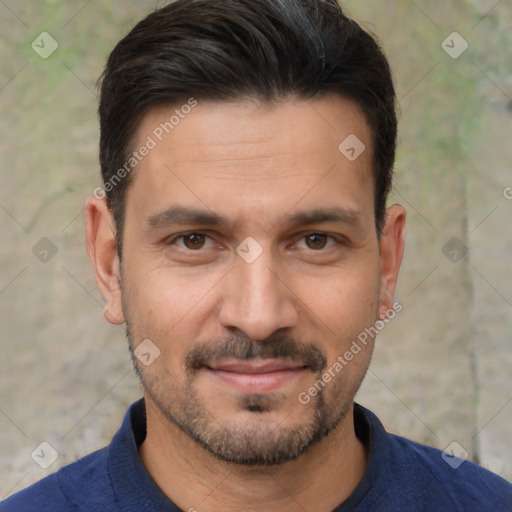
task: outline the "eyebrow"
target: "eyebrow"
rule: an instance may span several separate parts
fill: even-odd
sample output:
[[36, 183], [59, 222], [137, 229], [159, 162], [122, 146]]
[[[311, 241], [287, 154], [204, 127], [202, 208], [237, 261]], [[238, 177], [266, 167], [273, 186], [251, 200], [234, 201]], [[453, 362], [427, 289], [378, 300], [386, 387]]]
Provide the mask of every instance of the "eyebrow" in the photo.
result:
[[283, 220], [286, 224], [297, 225], [317, 224], [328, 223], [334, 223], [352, 225], [359, 225], [361, 222], [361, 218], [359, 213], [352, 209], [348, 209], [337, 207], [322, 209], [317, 209], [310, 211], [300, 211], [286, 216]]
[[227, 225], [227, 220], [217, 215], [210, 211], [204, 210], [193, 209], [180, 206], [175, 206], [157, 214], [153, 215], [146, 220], [147, 224], [152, 228], [156, 228], [164, 226], [179, 224], [192, 224], [213, 226], [217, 226], [221, 224]]
[[[195, 225], [218, 226], [222, 224], [227, 226], [231, 223], [225, 218], [210, 211], [179, 206], [174, 206], [164, 211], [151, 216], [145, 221], [150, 228], [157, 228], [172, 225], [188, 224]], [[356, 210], [333, 207], [333, 208], [309, 210], [300, 211], [288, 214], [281, 219], [278, 224], [285, 224], [290, 226], [329, 223], [334, 223], [359, 226], [361, 222], [360, 214]]]

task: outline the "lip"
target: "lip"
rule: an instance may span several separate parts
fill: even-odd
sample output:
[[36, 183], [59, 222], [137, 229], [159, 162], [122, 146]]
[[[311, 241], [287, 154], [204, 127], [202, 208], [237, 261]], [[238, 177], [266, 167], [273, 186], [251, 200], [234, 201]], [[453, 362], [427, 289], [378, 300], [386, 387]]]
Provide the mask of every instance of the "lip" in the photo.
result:
[[215, 364], [205, 367], [207, 373], [222, 383], [230, 386], [244, 393], [257, 394], [267, 393], [278, 390], [288, 385], [305, 373], [309, 369], [303, 364], [291, 361], [275, 360], [266, 360], [264, 361], [228, 361]]

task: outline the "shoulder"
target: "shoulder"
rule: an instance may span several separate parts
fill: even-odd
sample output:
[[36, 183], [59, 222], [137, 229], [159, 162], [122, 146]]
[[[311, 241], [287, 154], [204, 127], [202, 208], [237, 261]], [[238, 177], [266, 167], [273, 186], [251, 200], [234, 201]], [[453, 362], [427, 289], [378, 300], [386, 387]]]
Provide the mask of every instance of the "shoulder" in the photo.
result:
[[404, 510], [419, 512], [438, 510], [449, 512], [484, 511], [497, 511], [512, 510], [512, 484], [499, 476], [469, 461], [455, 458], [452, 454], [387, 432], [375, 414], [355, 403], [355, 424], [358, 435], [369, 448], [369, 462], [366, 476], [368, 492], [364, 501], [365, 508], [361, 510], [381, 511], [388, 510]]
[[466, 460], [459, 459], [438, 449], [415, 442], [389, 433], [390, 440], [396, 450], [400, 453], [399, 458], [404, 469], [411, 473], [411, 478], [422, 483], [424, 489], [443, 493], [449, 500], [460, 507], [460, 510], [509, 510], [512, 505], [512, 484], [499, 476], [478, 465]]
[[8, 498], [4, 501], [0, 502], [0, 512], [26, 512], [30, 511], [39, 512], [54, 512], [78, 510], [72, 507], [72, 506], [60, 488], [57, 479], [56, 474], [53, 474]]
[[92, 496], [103, 503], [113, 500], [113, 496], [108, 496], [110, 489], [108, 482], [108, 448], [104, 448], [89, 455], [59, 470], [27, 488], [0, 502], [0, 512], [71, 512], [81, 510], [84, 503], [90, 501]]
[[[140, 493], [134, 481], [138, 484], [141, 475], [151, 481], [138, 459], [136, 438], [141, 439], [145, 436], [145, 408], [143, 398], [130, 406], [126, 413], [121, 427], [114, 436], [109, 446], [88, 455], [62, 468], [54, 474], [49, 476], [12, 496], [0, 503], [0, 512], [71, 512], [81, 510], [96, 510], [104, 512], [118, 512], [122, 509], [127, 510], [120, 501], [119, 485], [124, 493], [131, 494], [131, 498], [124, 497], [124, 504], [133, 497], [140, 498]], [[132, 485], [126, 478], [131, 475]], [[117, 488], [113, 481], [114, 476], [117, 480]]]

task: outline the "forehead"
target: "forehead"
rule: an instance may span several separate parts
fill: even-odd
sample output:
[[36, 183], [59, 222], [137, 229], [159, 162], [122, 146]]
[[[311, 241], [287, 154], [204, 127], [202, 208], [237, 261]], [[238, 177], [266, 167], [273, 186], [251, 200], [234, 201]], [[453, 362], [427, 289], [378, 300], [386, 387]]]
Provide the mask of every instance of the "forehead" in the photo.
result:
[[[373, 202], [372, 145], [369, 127], [361, 110], [355, 102], [336, 95], [331, 95], [306, 101], [295, 98], [272, 104], [249, 100], [232, 102], [199, 101], [193, 108], [178, 106], [155, 108], [144, 117], [138, 128], [134, 145], [136, 149], [146, 144], [152, 148], [136, 167], [128, 194], [128, 203], [134, 199], [140, 207], [146, 200], [146, 210], [167, 208], [178, 200], [195, 206], [198, 201], [209, 208], [231, 208], [231, 213], [249, 211], [251, 206], [269, 209], [292, 209], [294, 204], [307, 205], [308, 201], [331, 200], [333, 206], [340, 201], [347, 209], [358, 210]], [[220, 204], [218, 198], [228, 199]]]

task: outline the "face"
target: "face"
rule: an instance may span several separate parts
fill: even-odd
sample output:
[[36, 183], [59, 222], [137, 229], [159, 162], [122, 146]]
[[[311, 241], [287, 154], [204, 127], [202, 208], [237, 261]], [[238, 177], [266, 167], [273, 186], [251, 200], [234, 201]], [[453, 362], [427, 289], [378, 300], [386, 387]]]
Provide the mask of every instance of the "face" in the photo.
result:
[[[107, 319], [117, 323], [126, 322], [133, 359], [148, 401], [169, 425], [178, 427], [219, 458], [241, 464], [277, 464], [297, 457], [346, 419], [371, 358], [372, 339], [338, 369], [340, 360], [361, 333], [392, 307], [392, 295], [401, 256], [401, 213], [392, 212], [380, 242], [375, 229], [371, 133], [357, 104], [334, 95], [306, 101], [291, 99], [273, 106], [252, 102], [201, 102], [159, 141], [153, 131], [170, 118], [174, 109], [157, 109], [146, 115], [138, 129], [136, 147], [142, 146], [149, 135], [158, 143], [138, 165], [127, 193], [122, 265], [117, 261], [109, 241], [111, 264], [95, 264], [111, 268], [110, 284], [100, 284], [107, 301]], [[100, 203], [88, 206], [90, 225], [109, 225], [103, 230], [105, 240], [115, 232], [110, 215]], [[367, 148], [356, 160], [348, 159], [337, 146], [353, 133]], [[94, 209], [102, 212], [97, 223], [91, 221]], [[111, 284], [118, 273], [121, 289]]]

